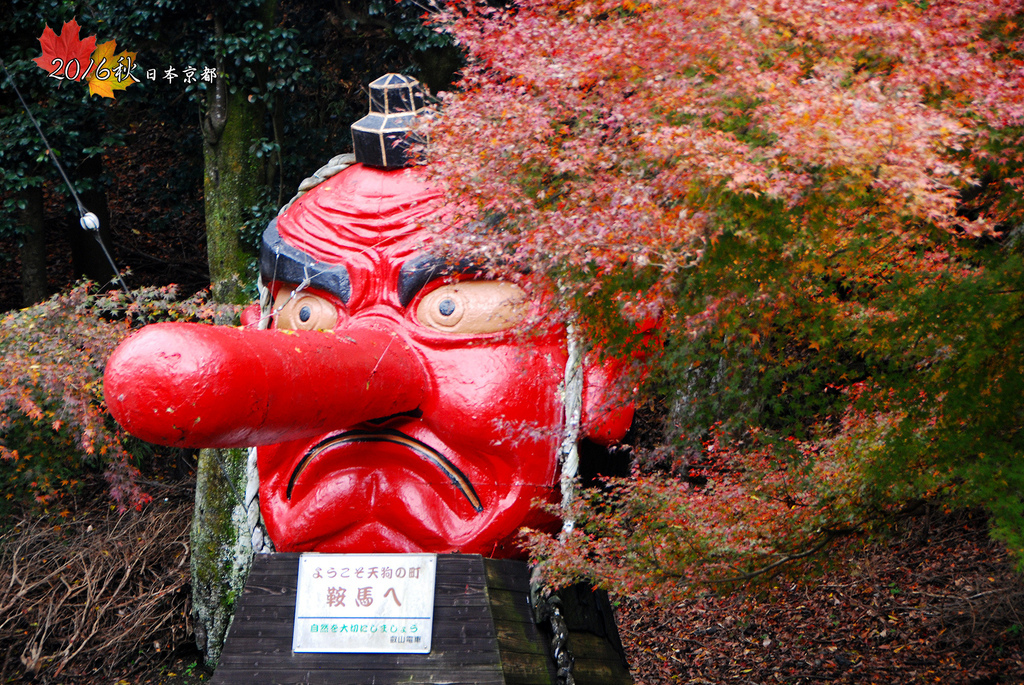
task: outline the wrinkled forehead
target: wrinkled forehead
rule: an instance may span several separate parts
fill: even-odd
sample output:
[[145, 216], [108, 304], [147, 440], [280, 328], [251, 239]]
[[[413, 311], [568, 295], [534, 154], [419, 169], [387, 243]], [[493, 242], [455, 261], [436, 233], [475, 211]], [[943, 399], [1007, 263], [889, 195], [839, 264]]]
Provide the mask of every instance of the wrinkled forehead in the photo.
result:
[[307, 283], [334, 294], [348, 305], [353, 296], [357, 302], [372, 295], [367, 289], [391, 282], [404, 306], [423, 283], [444, 268], [443, 262], [423, 253], [432, 236], [420, 228], [421, 221], [439, 209], [439, 193], [426, 183], [421, 168], [383, 170], [357, 164], [324, 181], [298, 200], [284, 213], [272, 222], [264, 234], [260, 260], [262, 282]]
[[356, 164], [321, 183], [296, 201], [277, 221], [276, 228], [281, 240], [318, 261], [331, 264], [346, 263], [353, 252], [378, 251], [394, 258], [408, 254], [421, 248], [426, 236], [418, 227], [421, 221], [438, 209], [439, 192], [425, 182], [422, 168], [380, 169]]

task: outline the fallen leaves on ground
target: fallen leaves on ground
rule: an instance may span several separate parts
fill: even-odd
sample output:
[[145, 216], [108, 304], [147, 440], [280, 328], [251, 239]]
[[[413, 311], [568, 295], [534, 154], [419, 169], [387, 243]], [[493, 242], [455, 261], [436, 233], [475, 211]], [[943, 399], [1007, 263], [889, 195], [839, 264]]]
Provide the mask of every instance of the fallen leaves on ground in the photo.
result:
[[622, 600], [618, 607], [619, 629], [637, 685], [668, 683], [787, 683], [793, 685], [817, 683], [932, 683], [976, 685], [1024, 682], [1024, 583], [1014, 571], [1004, 548], [989, 539], [984, 515], [963, 512], [944, 516], [932, 513], [930, 524], [917, 519], [893, 539], [868, 543], [854, 541], [830, 551], [829, 558], [846, 561], [822, 570], [816, 577], [800, 580], [779, 578], [765, 588], [745, 590], [728, 596], [704, 596], [669, 607], [660, 606], [653, 600]]

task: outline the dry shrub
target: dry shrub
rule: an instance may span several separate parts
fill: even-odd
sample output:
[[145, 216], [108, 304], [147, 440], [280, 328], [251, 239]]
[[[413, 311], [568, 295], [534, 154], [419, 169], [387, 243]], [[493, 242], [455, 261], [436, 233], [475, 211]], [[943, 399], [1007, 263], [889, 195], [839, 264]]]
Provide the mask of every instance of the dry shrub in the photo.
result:
[[41, 682], [59, 682], [87, 676], [108, 676], [132, 658], [145, 653], [147, 660], [169, 652], [192, 637], [189, 597], [189, 525], [192, 507], [188, 503], [166, 502], [145, 507], [142, 512], [117, 513], [113, 510], [68, 521], [58, 518], [26, 518], [0, 535], [0, 681], [5, 682], [22, 672]]
[[1001, 587], [991, 590], [979, 592], [967, 597], [959, 597], [943, 605], [939, 615], [944, 629], [943, 644], [960, 649], [970, 645], [980, 636], [1003, 635], [1015, 641], [1019, 640], [1024, 626], [1024, 585], [1018, 576], [1010, 576], [1009, 580], [1001, 577]]

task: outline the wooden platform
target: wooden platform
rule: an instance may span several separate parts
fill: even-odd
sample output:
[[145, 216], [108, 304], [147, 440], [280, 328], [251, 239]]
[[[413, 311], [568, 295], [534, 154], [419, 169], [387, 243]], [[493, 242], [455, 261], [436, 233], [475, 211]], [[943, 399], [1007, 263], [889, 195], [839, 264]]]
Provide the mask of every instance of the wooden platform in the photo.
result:
[[[211, 685], [325, 684], [338, 685], [388, 685], [402, 683], [431, 683], [451, 685], [556, 685], [557, 681], [551, 651], [549, 626], [535, 624], [529, 600], [529, 567], [523, 562], [485, 559], [477, 555], [438, 555], [432, 650], [429, 654], [298, 654], [291, 651], [299, 554], [258, 555], [254, 561]], [[573, 674], [578, 685], [620, 685], [631, 683], [607, 596], [577, 586], [561, 593], [569, 635], [569, 647], [576, 659]]]

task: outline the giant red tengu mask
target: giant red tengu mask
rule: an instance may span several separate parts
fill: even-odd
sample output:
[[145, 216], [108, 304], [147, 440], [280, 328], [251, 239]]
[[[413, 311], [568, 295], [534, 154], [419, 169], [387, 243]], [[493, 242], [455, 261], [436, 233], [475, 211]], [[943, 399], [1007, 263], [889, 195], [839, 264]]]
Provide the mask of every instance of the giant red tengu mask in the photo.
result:
[[[536, 302], [512, 281], [486, 280], [478, 269], [432, 256], [420, 221], [438, 209], [438, 195], [424, 180], [422, 169], [382, 169], [355, 164], [306, 193], [266, 229], [261, 257], [261, 276], [270, 296], [264, 311], [270, 330], [170, 323], [147, 326], [118, 348], [108, 363], [104, 389], [111, 412], [132, 434], [159, 444], [196, 447], [258, 446], [261, 510], [269, 535], [279, 551], [364, 552], [457, 552], [516, 556], [515, 536], [522, 526], [550, 528], [558, 523], [536, 503], [558, 501], [559, 451], [565, 420], [563, 384], [567, 360], [565, 327], [556, 325], [524, 335], [521, 325]], [[610, 381], [604, 368], [585, 368], [581, 435], [607, 444], [622, 439], [633, 413], [630, 406], [609, 407]]]

